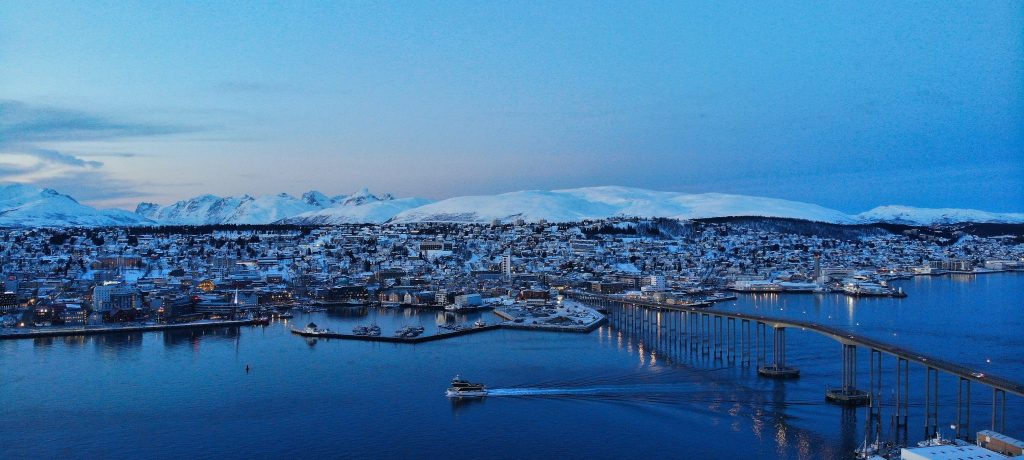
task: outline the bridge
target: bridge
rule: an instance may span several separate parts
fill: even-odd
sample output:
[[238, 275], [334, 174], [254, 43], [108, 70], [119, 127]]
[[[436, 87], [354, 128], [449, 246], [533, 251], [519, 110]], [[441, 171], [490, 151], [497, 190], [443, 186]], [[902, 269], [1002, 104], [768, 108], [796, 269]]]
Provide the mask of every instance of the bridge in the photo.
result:
[[[843, 346], [843, 383], [840, 388], [826, 390], [826, 400], [841, 404], [870, 406], [870, 416], [880, 427], [882, 378], [882, 354], [896, 357], [896, 424], [905, 428], [907, 423], [909, 399], [909, 363], [921, 365], [926, 369], [925, 396], [925, 439], [938, 433], [938, 374], [942, 372], [959, 378], [956, 411], [956, 438], [970, 439], [971, 383], [992, 387], [992, 410], [991, 429], [998, 432], [1005, 429], [1006, 393], [1024, 397], [1024, 384], [989, 374], [975, 369], [836, 327], [808, 321], [737, 312], [728, 312], [680, 304], [671, 304], [579, 291], [568, 291], [568, 298], [605, 310], [613, 321], [642, 326], [648, 321], [645, 311], [667, 312], [664, 328], [687, 338], [692, 351], [733, 362], [738, 358], [742, 365], [750, 365], [752, 349], [756, 347], [758, 374], [768, 378], [797, 378], [800, 370], [785, 363], [785, 330], [790, 327], [813, 332], [835, 340]], [[857, 346], [870, 349], [870, 390], [866, 391], [856, 387]], [[771, 363], [767, 358], [767, 327], [772, 329]], [[752, 338], [751, 324], [755, 331]]]

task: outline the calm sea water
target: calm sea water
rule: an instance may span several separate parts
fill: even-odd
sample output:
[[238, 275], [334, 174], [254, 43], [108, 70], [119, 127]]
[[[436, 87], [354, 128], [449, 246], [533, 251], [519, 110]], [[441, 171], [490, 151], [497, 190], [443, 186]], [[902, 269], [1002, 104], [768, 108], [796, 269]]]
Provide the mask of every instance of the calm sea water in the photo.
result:
[[[276, 323], [271, 326], [0, 342], [0, 458], [12, 458], [351, 457], [510, 458], [561, 456], [599, 458], [667, 456], [693, 458], [847, 458], [863, 438], [865, 411], [839, 408], [823, 402], [825, 386], [840, 384], [840, 345], [808, 332], [789, 332], [787, 362], [802, 369], [801, 379], [783, 382], [758, 378], [753, 370], [693, 355], [667, 335], [641, 334], [611, 324], [589, 334], [518, 331], [494, 331], [416, 345], [304, 339], [287, 332], [291, 324]], [[761, 312], [833, 323], [1024, 382], [1024, 275], [995, 274], [972, 277], [918, 278], [900, 283], [910, 296], [904, 299], [851, 299], [836, 295], [746, 296], [715, 308]], [[422, 325], [432, 334], [438, 322], [473, 322], [480, 314], [447, 319], [443, 313], [368, 309], [356, 312], [299, 314], [292, 322], [348, 331], [354, 324], [378, 323], [386, 335], [404, 324]], [[457, 373], [493, 388], [496, 395], [473, 401], [452, 401], [442, 395], [449, 380]], [[912, 367], [910, 439], [923, 437], [923, 370]], [[940, 420], [947, 433], [954, 418], [955, 380], [944, 376], [940, 382]], [[972, 409], [973, 429], [988, 428], [991, 391], [976, 384]], [[1024, 438], [1024, 402], [1011, 396], [1008, 402], [1007, 432]], [[886, 357], [884, 389], [892, 391], [894, 360]], [[861, 382], [867, 382], [866, 351], [861, 351]]]

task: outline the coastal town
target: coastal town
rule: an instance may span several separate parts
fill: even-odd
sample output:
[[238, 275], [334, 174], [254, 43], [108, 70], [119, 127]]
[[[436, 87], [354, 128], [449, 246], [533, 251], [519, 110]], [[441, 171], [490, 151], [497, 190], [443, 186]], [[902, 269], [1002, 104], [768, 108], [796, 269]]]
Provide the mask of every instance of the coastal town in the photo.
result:
[[624, 218], [573, 223], [495, 222], [488, 224], [429, 223], [316, 227], [264, 226], [6, 229], [0, 238], [0, 269], [4, 285], [0, 301], [0, 337], [77, 328], [150, 327], [230, 321], [264, 322], [294, 309], [329, 309], [371, 305], [461, 311], [498, 308], [510, 323], [528, 308], [553, 308], [567, 289], [703, 308], [742, 292], [839, 293], [852, 296], [913, 296], [888, 284], [892, 279], [949, 274], [977, 274], [1024, 269], [1024, 244], [1019, 236], [971, 233], [955, 228], [901, 227], [846, 227], [780, 219], [715, 219], [690, 221]]

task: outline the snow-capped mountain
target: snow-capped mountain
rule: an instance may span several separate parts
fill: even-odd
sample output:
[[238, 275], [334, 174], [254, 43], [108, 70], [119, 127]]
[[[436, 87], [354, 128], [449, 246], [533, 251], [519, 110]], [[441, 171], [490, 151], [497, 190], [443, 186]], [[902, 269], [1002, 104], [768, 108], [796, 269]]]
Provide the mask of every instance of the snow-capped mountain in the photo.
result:
[[[166, 206], [161, 206], [151, 203], [140, 203], [136, 209], [136, 213], [161, 224], [174, 225], [243, 224], [268, 224], [287, 220], [294, 217], [340, 206], [355, 207], [387, 201], [393, 197], [389, 194], [379, 197], [372, 194], [365, 188], [354, 194], [331, 197], [318, 191], [308, 191], [298, 198], [285, 193], [255, 197], [248, 195], [237, 197], [220, 197], [212, 195], [202, 195]], [[372, 218], [386, 214], [382, 209], [375, 212], [351, 213], [353, 219]], [[385, 220], [405, 208], [400, 208], [389, 214]], [[349, 220], [339, 220], [338, 222], [349, 222]]]
[[507, 222], [512, 220], [563, 222], [619, 216], [634, 217], [663, 217], [684, 219], [735, 216], [752, 216], [783, 217], [839, 223], [854, 223], [857, 219], [844, 213], [812, 204], [778, 199], [714, 193], [694, 194], [655, 191], [617, 186], [607, 186], [549, 191], [521, 191], [495, 195], [458, 197], [440, 201], [403, 212], [393, 218], [393, 222], [489, 222], [496, 220]]
[[924, 225], [947, 224], [965, 222], [992, 223], [1024, 223], [1024, 213], [996, 213], [967, 209], [945, 208], [922, 208], [894, 205], [876, 207], [872, 210], [855, 215], [860, 220], [866, 222], [883, 222], [910, 225]]
[[331, 225], [351, 223], [383, 223], [389, 221], [401, 212], [427, 205], [433, 201], [414, 197], [410, 198], [366, 201], [361, 204], [348, 204], [344, 202], [324, 209], [308, 212], [280, 221], [280, 223], [311, 225]]
[[22, 184], [10, 184], [0, 186], [0, 227], [40, 227], [85, 226], [89, 227], [106, 226], [123, 226], [154, 225], [152, 221], [129, 211], [117, 209], [96, 209], [79, 203], [69, 196], [57, 192], [51, 189], [42, 189]]
[[18, 184], [0, 185], [0, 226], [122, 226], [145, 225], [265, 224], [278, 223], [324, 225], [351, 223], [482, 222], [540, 221], [561, 222], [614, 217], [662, 217], [682, 219], [739, 216], [782, 217], [845, 224], [883, 222], [913, 225], [928, 225], [967, 222], [992, 223], [1024, 223], [1024, 213], [995, 213], [965, 209], [935, 209], [900, 206], [884, 206], [854, 215], [808, 203], [770, 198], [715, 193], [691, 194], [611, 186], [546, 191], [530, 190], [491, 195], [455, 197], [435, 202], [420, 198], [395, 199], [391, 194], [375, 195], [364, 189], [350, 195], [329, 196], [313, 190], [298, 197], [283, 193], [278, 195], [227, 197], [202, 195], [166, 206], [141, 202], [134, 213], [116, 209], [99, 210], [79, 203], [69, 196], [50, 190]]

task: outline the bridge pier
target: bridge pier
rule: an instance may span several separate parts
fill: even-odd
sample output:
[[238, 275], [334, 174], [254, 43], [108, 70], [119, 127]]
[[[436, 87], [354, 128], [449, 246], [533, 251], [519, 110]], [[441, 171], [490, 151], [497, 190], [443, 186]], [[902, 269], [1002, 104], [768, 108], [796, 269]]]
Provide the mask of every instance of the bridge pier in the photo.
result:
[[713, 347], [714, 351], [714, 358], [720, 361], [723, 357], [723, 318], [719, 315], [714, 315], [713, 319], [714, 325], [712, 332], [714, 341]]
[[843, 351], [843, 382], [841, 388], [830, 388], [826, 390], [825, 397], [827, 401], [842, 405], [855, 406], [859, 406], [869, 403], [870, 399], [870, 395], [866, 392], [856, 388], [857, 360], [856, 346], [851, 344], [842, 343]]
[[752, 343], [751, 338], [750, 321], [744, 318], [741, 322], [741, 333], [742, 337], [741, 348], [741, 362], [743, 366], [749, 366], [751, 361], [751, 349]]
[[993, 388], [992, 415], [992, 420], [991, 427], [992, 431], [1002, 432], [1005, 430], [1006, 408], [1006, 396], [1004, 390]]
[[709, 355], [711, 352], [711, 337], [713, 333], [710, 314], [702, 313], [700, 318], [701, 324], [701, 349], [702, 355]]
[[734, 317], [728, 317], [727, 320], [727, 361], [732, 364], [736, 359], [736, 322]]
[[938, 370], [928, 365], [926, 374], [925, 391], [925, 440], [934, 437], [938, 432]]
[[785, 327], [777, 326], [773, 326], [773, 362], [769, 367], [768, 365], [759, 367], [758, 373], [765, 377], [783, 379], [794, 378], [799, 377], [799, 369], [792, 367], [787, 367], [785, 363]]
[[766, 365], [766, 359], [766, 324], [759, 321], [756, 324], [755, 332], [756, 336], [756, 351], [757, 355], [756, 360], [756, 365], [758, 369]]
[[896, 406], [896, 427], [906, 428], [908, 424], [909, 383], [909, 361], [901, 357], [897, 357], [897, 363]]
[[[961, 439], [970, 440], [970, 418], [971, 380], [959, 376], [957, 401], [956, 422], [956, 428], [955, 439]], [[963, 404], [965, 394], [966, 396], [966, 404]]]

